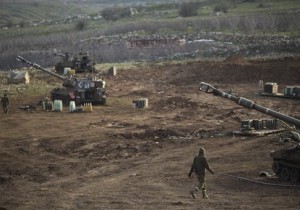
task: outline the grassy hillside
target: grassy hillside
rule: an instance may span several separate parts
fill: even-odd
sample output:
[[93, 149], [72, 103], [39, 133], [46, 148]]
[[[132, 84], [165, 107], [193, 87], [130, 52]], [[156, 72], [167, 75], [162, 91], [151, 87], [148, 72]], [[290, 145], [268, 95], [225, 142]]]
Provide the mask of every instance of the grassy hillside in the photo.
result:
[[[34, 0], [0, 0], [0, 27], [10, 27], [14, 25], [22, 25], [25, 23], [30, 23], [34, 22], [64, 19], [70, 16], [71, 17], [80, 15], [85, 16], [92, 14], [99, 13], [103, 8], [110, 7], [116, 5], [121, 6], [138, 5], [142, 5], [160, 2], [155, 0], [91, 0], [87, 0], [83, 1], [79, 0], [56, 0], [52, 1]], [[170, 2], [167, 0], [163, 1], [166, 2]]]
[[[127, 60], [156, 59], [174, 54], [182, 57], [182, 53], [186, 56], [199, 56], [199, 49], [206, 49], [192, 45], [181, 47], [172, 46], [168, 49], [159, 47], [141, 53], [139, 49], [128, 49], [125, 43], [131, 37], [140, 36], [149, 37], [184, 37], [188, 40], [211, 39], [227, 43], [238, 42], [236, 46], [229, 46], [230, 50], [220, 50], [220, 53], [203, 51], [203, 57], [220, 55], [225, 56], [238, 50], [248, 56], [253, 55], [253, 51], [263, 55], [275, 53], [298, 53], [299, 42], [293, 37], [300, 37], [300, 0], [254, 0], [250, 1], [218, 0], [204, 0], [197, 6], [196, 13], [192, 16], [180, 16], [179, 11], [185, 1], [164, 1], [157, 3], [153, 1], [122, 1], [124, 4], [114, 4], [122, 0], [88, 0], [84, 2], [77, 0], [77, 4], [70, 0], [57, 0], [50, 3], [41, 0], [25, 4], [23, 0], [0, 1], [0, 38], [1, 42], [0, 49], [0, 68], [10, 68], [15, 65], [15, 56], [19, 54], [30, 57], [44, 57], [56, 49], [63, 52], [74, 52], [84, 50], [92, 52], [97, 60], [108, 62], [117, 62]], [[103, 9], [108, 10], [109, 14], [120, 15], [115, 19], [109, 19], [100, 16]], [[226, 12], [216, 12], [216, 7], [226, 3]], [[257, 46], [257, 41], [264, 40], [269, 41], [268, 35], [274, 40], [270, 43], [261, 43]], [[128, 14], [128, 4], [132, 4], [136, 12]], [[42, 65], [48, 65], [54, 62], [46, 60]], [[281, 37], [287, 37], [297, 43], [293, 43]], [[11, 27], [3, 27], [6, 23], [11, 23]], [[123, 16], [122, 12], [127, 9], [127, 14]], [[84, 27], [77, 27], [81, 21]], [[242, 38], [246, 35], [253, 36], [249, 38]], [[210, 34], [219, 34], [218, 38]], [[27, 24], [21, 25], [22, 21]], [[254, 40], [256, 36], [260, 38]], [[210, 47], [207, 49], [215, 49]]]
[[[267, 1], [257, 1], [240, 4], [237, 5], [237, 6], [230, 9], [230, 12], [234, 14], [257, 13], [265, 13], [263, 12], [271, 13], [282, 12], [293, 11], [297, 10], [300, 11], [300, 1], [296, 0], [283, 0], [285, 1], [279, 0], [269, 0]], [[260, 2], [266, 2], [264, 3], [258, 3]]]
[[[181, 18], [178, 12], [182, 2], [187, 1], [176, 1], [168, 0], [158, 3], [155, 0], [146, 2], [142, 0], [87, 0], [83, 1], [79, 0], [58, 0], [47, 2], [40, 0], [2, 0], [0, 3], [0, 28], [7, 28], [10, 30], [0, 30], [0, 39], [19, 36], [30, 35], [38, 35], [68, 31], [76, 31], [75, 25], [83, 16], [85, 23], [85, 29], [106, 31], [110, 28], [128, 28], [122, 31], [118, 29], [115, 33], [126, 33], [131, 32], [129, 28], [133, 26], [134, 30], [142, 33], [157, 32], [161, 31], [169, 33], [178, 32], [177, 29], [181, 32], [209, 31], [213, 30], [227, 32], [250, 32], [266, 33], [268, 29], [270, 33], [299, 34], [298, 21], [299, 23], [300, 4], [300, 0], [264, 0], [242, 1], [225, 0], [221, 1], [215, 0], [202, 0], [196, 16]], [[121, 7], [128, 6], [127, 3], [139, 8], [139, 13], [131, 17], [125, 17], [112, 22], [104, 19], [93, 19], [99, 16], [104, 8], [116, 6]], [[227, 12], [217, 16], [214, 11], [217, 6], [222, 4], [226, 3]], [[147, 25], [153, 27], [160, 27], [160, 29], [144, 30]], [[177, 21], [181, 26], [170, 28], [170, 20], [173, 26]], [[182, 24], [189, 22], [193, 24], [188, 27], [183, 27]], [[136, 27], [142, 22], [145, 27]], [[122, 2], [124, 4], [116, 4]]]
[[[164, 1], [148, 0], [87, 0], [83, 1], [79, 0], [57, 0], [49, 2], [38, 0], [2, 0], [0, 3], [0, 27], [7, 27], [9, 28], [16, 25], [30, 25], [43, 21], [49, 21], [65, 19], [69, 17], [80, 16], [85, 16], [98, 14], [105, 8], [115, 6], [123, 7], [130, 5], [143, 5], [143, 9], [133, 21], [138, 21], [142, 19], [163, 19], [178, 18], [178, 9], [183, 1], [165, 0]], [[295, 12], [300, 11], [300, 0], [287, 0], [283, 1], [279, 0], [262, 0], [246, 1], [242, 3], [234, 3], [239, 1], [225, 0], [221, 1], [211, 0], [201, 0], [203, 6], [198, 9], [198, 17], [208, 17], [212, 15], [216, 6], [226, 2], [228, 10], [225, 16], [259, 14], [267, 14], [284, 13], [292, 11]]]
[[22, 22], [30, 23], [31, 22], [36, 22], [46, 20], [54, 20], [67, 18], [68, 16], [85, 15], [91, 13], [97, 12], [102, 8], [96, 5], [92, 6], [85, 4], [77, 5], [79, 4], [69, 4], [47, 3], [6, 3], [0, 7], [0, 26], [6, 26], [19, 24]]

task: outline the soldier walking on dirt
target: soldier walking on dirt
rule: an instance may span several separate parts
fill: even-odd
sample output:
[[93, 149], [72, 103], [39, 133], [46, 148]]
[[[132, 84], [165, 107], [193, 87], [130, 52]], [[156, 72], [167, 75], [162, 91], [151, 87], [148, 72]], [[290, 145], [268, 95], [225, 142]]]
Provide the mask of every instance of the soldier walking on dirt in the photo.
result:
[[9, 100], [6, 94], [7, 93], [4, 93], [4, 97], [2, 97], [1, 102], [4, 113], [7, 114], [8, 112]]
[[202, 191], [202, 195], [204, 199], [207, 199], [208, 197], [206, 193], [206, 187], [205, 174], [205, 170], [208, 170], [211, 174], [215, 174], [214, 173], [210, 168], [205, 156], [205, 149], [201, 147], [199, 150], [199, 154], [196, 156], [195, 156], [188, 176], [190, 179], [192, 174], [194, 171], [197, 176], [198, 182], [199, 183], [197, 187], [190, 191], [190, 193], [194, 199], [196, 198], [195, 195], [196, 192]]

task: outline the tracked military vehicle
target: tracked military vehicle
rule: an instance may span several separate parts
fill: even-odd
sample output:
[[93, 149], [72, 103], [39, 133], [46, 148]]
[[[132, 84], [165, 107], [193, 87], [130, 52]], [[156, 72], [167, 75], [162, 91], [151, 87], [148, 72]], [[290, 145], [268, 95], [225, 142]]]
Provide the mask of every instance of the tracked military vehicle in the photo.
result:
[[273, 161], [272, 168], [274, 172], [281, 180], [285, 181], [289, 181], [296, 182], [300, 180], [300, 136], [299, 132], [291, 131], [287, 133], [284, 133], [280, 136], [283, 141], [287, 142], [287, 146], [285, 148], [270, 152], [270, 156], [272, 157]]
[[75, 73], [87, 73], [94, 72], [95, 70], [95, 63], [92, 61], [91, 56], [88, 52], [82, 52], [75, 56], [73, 56], [68, 53], [63, 54], [61, 53], [55, 53], [53, 54], [63, 58], [63, 60], [55, 65], [55, 71], [59, 74], [63, 74], [66, 72], [64, 72], [66, 68], [71, 68], [69, 69], [75, 70]]
[[62, 88], [56, 88], [51, 91], [51, 98], [54, 102], [54, 100], [62, 100], [63, 104], [68, 105], [70, 101], [74, 101], [78, 105], [85, 103], [91, 103], [95, 105], [100, 104], [98, 105], [103, 105], [106, 103], [105, 82], [101, 79], [89, 77], [85, 78], [77, 78], [73, 76], [69, 77], [65, 77], [48, 70], [35, 63], [29, 61], [20, 56], [17, 56], [17, 60], [24, 63], [28, 64], [34, 68], [41, 70], [46, 73], [63, 81]]
[[287, 123], [289, 128], [289, 131], [281, 134], [281, 139], [285, 142], [289, 142], [286, 148], [271, 152], [270, 155], [273, 160], [272, 168], [275, 174], [282, 180], [287, 181], [291, 181], [295, 182], [300, 180], [300, 135], [299, 130], [295, 130], [300, 128], [300, 120], [283, 114], [259, 105], [252, 101], [248, 99], [242, 97], [238, 97], [222, 91], [218, 89], [207, 83], [201, 82], [199, 89], [204, 92], [209, 93], [226, 98], [235, 102], [239, 105], [249, 109], [253, 109], [271, 116], [277, 119], [279, 119]]

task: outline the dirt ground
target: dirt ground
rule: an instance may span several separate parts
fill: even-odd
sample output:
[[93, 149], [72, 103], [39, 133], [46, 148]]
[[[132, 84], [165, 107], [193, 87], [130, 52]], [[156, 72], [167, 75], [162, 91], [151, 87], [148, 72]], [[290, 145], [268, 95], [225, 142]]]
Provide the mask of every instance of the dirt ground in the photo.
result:
[[[0, 114], [0, 207], [11, 210], [36, 209], [299, 209], [300, 184], [280, 181], [275, 177], [260, 177], [259, 172], [271, 169], [272, 161], [269, 155], [270, 151], [284, 147], [278, 141], [278, 136], [252, 137], [235, 136], [229, 133], [240, 128], [240, 120], [247, 119], [272, 118], [254, 110], [248, 110], [226, 99], [200, 92], [198, 86], [200, 81], [210, 83], [225, 91], [231, 90], [232, 94], [248, 98], [261, 105], [291, 116], [300, 116], [300, 101], [258, 96], [259, 80], [266, 82], [278, 82], [280, 91], [286, 85], [300, 85], [300, 58], [284, 58], [273, 60], [246, 60], [238, 56], [222, 61], [197, 61], [180, 64], [170, 64], [158, 65], [154, 63], [147, 69], [118, 70], [117, 76], [105, 76], [107, 87], [108, 101], [105, 106], [94, 106], [92, 113], [69, 113], [66, 106], [63, 112], [43, 112], [40, 107], [32, 111], [25, 111], [17, 108], [24, 103], [36, 104], [41, 98], [25, 98], [21, 96], [11, 99], [10, 115]], [[196, 200], [192, 199], [188, 192], [197, 184], [195, 174], [191, 180], [187, 176], [194, 156], [198, 153], [199, 147], [205, 147], [207, 158], [216, 175], [207, 174], [207, 184], [208, 200], [203, 200], [199, 194]], [[145, 109], [132, 109], [132, 99], [149, 98], [149, 107]], [[294, 185], [293, 187], [271, 186], [234, 178], [228, 174], [266, 183], [286, 185]]]

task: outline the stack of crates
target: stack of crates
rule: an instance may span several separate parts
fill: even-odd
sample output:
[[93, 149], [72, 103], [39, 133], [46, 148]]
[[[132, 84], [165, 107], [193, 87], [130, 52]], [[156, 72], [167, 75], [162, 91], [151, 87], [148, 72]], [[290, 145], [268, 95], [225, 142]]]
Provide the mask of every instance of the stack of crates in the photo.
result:
[[278, 87], [277, 83], [269, 83], [271, 82], [267, 83], [264, 85], [264, 92], [267, 93], [272, 94], [276, 94], [278, 91]]
[[277, 120], [275, 119], [268, 119], [266, 122], [266, 128], [269, 129], [276, 129], [277, 127]]
[[143, 109], [144, 108], [148, 108], [148, 98], [141, 98], [139, 99], [133, 100], [132, 103], [132, 107], [135, 108]]
[[83, 110], [86, 112], [92, 112], [93, 108], [92, 103], [84, 103], [83, 106]]
[[263, 128], [266, 129], [272, 129], [270, 130], [274, 129], [277, 129], [277, 120], [275, 119], [264, 119], [262, 120], [263, 124]]
[[263, 129], [263, 121], [258, 119], [254, 119], [256, 120], [253, 120], [253, 126], [255, 130], [259, 130]]
[[300, 97], [300, 87], [298, 86], [286, 86], [284, 89], [284, 95], [287, 96], [298, 97], [296, 98]]
[[284, 95], [287, 96], [292, 96], [293, 86], [286, 86], [284, 89]]
[[293, 89], [293, 93], [292, 91], [293, 96], [299, 98], [300, 96], [300, 86], [294, 86]]

